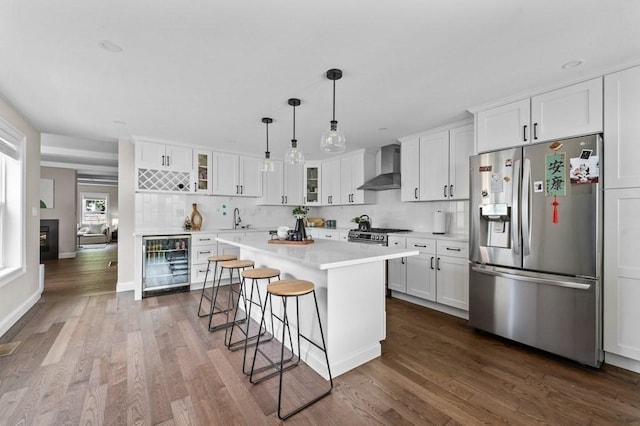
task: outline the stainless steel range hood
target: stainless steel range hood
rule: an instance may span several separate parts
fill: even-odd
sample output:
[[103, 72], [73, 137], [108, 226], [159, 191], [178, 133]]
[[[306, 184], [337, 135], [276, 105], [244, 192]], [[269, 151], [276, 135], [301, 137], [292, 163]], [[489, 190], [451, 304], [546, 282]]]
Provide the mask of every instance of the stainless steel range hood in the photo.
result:
[[392, 144], [381, 147], [381, 174], [366, 182], [361, 186], [356, 189], [361, 190], [373, 190], [377, 191], [395, 189], [399, 189], [401, 186], [400, 163], [400, 144]]

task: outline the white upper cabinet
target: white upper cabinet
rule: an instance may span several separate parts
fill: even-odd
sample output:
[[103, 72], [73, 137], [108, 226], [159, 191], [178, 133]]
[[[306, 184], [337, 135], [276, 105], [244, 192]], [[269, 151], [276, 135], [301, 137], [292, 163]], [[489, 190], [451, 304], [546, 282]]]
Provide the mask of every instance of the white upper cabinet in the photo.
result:
[[640, 153], [640, 67], [635, 67], [605, 76], [604, 99], [604, 152], [604, 169], [606, 173], [604, 184], [605, 188], [623, 188], [640, 187], [640, 168], [638, 164]]
[[303, 166], [285, 165], [281, 160], [273, 160], [275, 172], [263, 173], [263, 186], [262, 197], [259, 204], [270, 205], [302, 205], [302, 186]]
[[322, 205], [341, 205], [341, 163], [340, 159], [333, 159], [335, 160], [323, 161], [322, 166], [322, 174], [321, 178], [322, 188]]
[[194, 176], [193, 177], [195, 192], [201, 194], [211, 194], [211, 171], [212, 155], [210, 151], [193, 150], [193, 162], [194, 168], [193, 172]]
[[602, 77], [536, 96], [531, 98], [531, 135], [532, 143], [573, 136], [603, 132], [603, 92]]
[[420, 154], [419, 159], [420, 169], [420, 188], [419, 192], [420, 196], [420, 200], [439, 200], [444, 199], [448, 196], [449, 176], [449, 131], [443, 131], [428, 136], [420, 137]]
[[304, 179], [303, 188], [304, 192], [303, 199], [304, 204], [310, 206], [319, 206], [322, 202], [321, 163], [319, 162], [310, 161], [305, 163], [303, 175]]
[[135, 140], [136, 164], [136, 168], [158, 169], [167, 170], [192, 172], [192, 160], [193, 150], [190, 148], [140, 140]]
[[251, 157], [233, 154], [213, 152], [212, 157], [212, 193], [215, 195], [227, 195], [236, 196], [257, 197], [261, 196], [262, 188], [262, 179], [260, 169], [261, 163], [261, 159], [255, 157]]
[[476, 112], [477, 144], [478, 152], [487, 152], [520, 145], [594, 133], [603, 132], [603, 98], [602, 77], [591, 80], [493, 108]]
[[473, 154], [473, 148], [474, 132], [472, 124], [461, 124], [436, 132], [423, 134], [416, 138], [410, 138], [402, 141], [401, 156], [401, 201], [424, 201], [468, 199], [469, 195], [469, 156]]
[[523, 144], [530, 143], [529, 129], [530, 127], [530, 99], [525, 99], [487, 110], [478, 112], [476, 117], [477, 125], [477, 136], [478, 152], [486, 152]]
[[420, 172], [419, 174], [420, 166], [420, 150], [419, 145], [421, 140], [417, 137], [403, 141], [401, 145], [401, 201], [418, 201], [420, 198], [419, 189], [420, 191]]
[[341, 158], [341, 200], [342, 204], [359, 204], [370, 203], [375, 200], [375, 195], [370, 191], [358, 190], [357, 188], [362, 185], [367, 180], [374, 177], [375, 171], [375, 160], [374, 156], [363, 151]]

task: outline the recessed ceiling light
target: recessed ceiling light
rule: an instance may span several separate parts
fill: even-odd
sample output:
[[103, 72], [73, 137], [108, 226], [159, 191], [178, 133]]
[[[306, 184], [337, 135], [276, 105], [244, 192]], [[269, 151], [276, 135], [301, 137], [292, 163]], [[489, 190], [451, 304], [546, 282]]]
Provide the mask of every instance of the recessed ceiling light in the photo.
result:
[[583, 64], [584, 61], [581, 59], [575, 59], [577, 60], [572, 60], [565, 63], [560, 67], [563, 69], [572, 69], [578, 67]]
[[98, 43], [98, 46], [104, 50], [105, 50], [112, 53], [120, 53], [124, 50], [123, 49], [122, 47], [109, 40], [103, 40]]
[[388, 130], [388, 128], [386, 127], [379, 127], [378, 130], [381, 131]]
[[126, 121], [120, 120], [114, 120], [113, 123], [119, 125], [126, 125], [127, 123]]

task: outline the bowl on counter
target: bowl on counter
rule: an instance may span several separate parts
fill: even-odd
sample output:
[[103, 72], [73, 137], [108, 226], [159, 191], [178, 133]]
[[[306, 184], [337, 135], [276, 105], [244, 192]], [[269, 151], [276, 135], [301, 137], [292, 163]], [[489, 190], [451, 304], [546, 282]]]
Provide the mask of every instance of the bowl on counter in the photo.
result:
[[288, 235], [288, 231], [291, 229], [287, 226], [280, 226], [279, 228], [278, 226], [277, 233], [278, 239], [282, 240], [286, 240]]

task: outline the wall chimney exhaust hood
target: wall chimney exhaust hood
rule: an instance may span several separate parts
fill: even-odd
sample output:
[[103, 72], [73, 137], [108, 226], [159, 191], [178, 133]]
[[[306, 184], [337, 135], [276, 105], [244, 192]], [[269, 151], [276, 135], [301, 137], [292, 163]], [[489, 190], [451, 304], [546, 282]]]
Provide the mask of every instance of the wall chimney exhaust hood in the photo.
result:
[[366, 182], [361, 186], [356, 189], [361, 190], [372, 190], [377, 191], [395, 189], [399, 189], [401, 186], [400, 163], [400, 144], [392, 144], [381, 147], [381, 174]]

